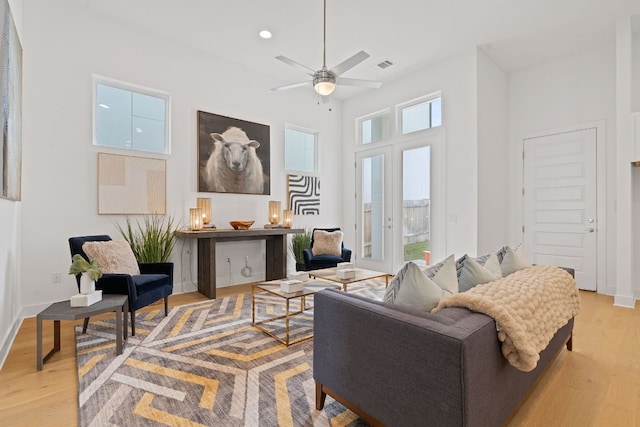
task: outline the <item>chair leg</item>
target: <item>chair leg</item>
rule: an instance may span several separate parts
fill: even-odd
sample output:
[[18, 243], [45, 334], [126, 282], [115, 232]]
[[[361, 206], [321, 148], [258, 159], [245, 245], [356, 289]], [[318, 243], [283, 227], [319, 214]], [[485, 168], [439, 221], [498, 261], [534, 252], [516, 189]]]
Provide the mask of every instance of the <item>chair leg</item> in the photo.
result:
[[82, 333], [85, 334], [88, 326], [89, 321], [89, 317], [85, 318], [84, 317], [83, 328]]
[[165, 314], [165, 318], [168, 314], [168, 302], [169, 298], [167, 295], [164, 299], [164, 304]]
[[134, 336], [135, 336], [135, 311], [133, 310], [130, 311], [131, 317], [131, 335]]

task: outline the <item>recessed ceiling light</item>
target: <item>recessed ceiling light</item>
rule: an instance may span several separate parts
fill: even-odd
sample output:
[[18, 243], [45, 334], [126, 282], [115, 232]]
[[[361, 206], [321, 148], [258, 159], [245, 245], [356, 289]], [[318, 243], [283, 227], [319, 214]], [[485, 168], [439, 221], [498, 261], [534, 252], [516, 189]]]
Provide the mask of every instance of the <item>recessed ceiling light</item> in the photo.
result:
[[270, 31], [266, 30], [263, 30], [259, 32], [259, 36], [264, 39], [269, 39], [272, 37], [272, 33]]

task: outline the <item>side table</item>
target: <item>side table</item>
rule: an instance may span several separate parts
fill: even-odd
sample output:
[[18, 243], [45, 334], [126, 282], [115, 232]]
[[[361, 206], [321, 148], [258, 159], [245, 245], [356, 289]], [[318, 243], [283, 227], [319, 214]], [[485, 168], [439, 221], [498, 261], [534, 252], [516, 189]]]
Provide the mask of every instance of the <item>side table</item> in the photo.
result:
[[[116, 355], [122, 354], [123, 344], [123, 333], [125, 342], [127, 338], [128, 299], [126, 295], [107, 294], [103, 294], [102, 301], [86, 307], [71, 307], [69, 300], [58, 302], [51, 305], [37, 315], [37, 370], [42, 370], [43, 363], [53, 355], [53, 353], [60, 351], [60, 320], [76, 320], [95, 316], [96, 315], [109, 312], [115, 312], [116, 324]], [[42, 357], [42, 320], [54, 320], [54, 348]]]

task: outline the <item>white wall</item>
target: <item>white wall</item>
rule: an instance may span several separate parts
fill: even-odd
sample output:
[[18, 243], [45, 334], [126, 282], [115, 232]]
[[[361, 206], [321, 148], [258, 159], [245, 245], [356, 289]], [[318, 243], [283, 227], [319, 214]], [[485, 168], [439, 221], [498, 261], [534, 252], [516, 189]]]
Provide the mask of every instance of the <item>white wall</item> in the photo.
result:
[[[631, 84], [632, 90], [631, 104], [633, 112], [640, 112], [640, 34], [634, 34], [632, 46], [632, 68], [631, 72], [632, 80]], [[640, 21], [640, 16], [635, 17], [639, 23]]]
[[[77, 1], [53, 2], [45, 0], [30, 0], [24, 4], [24, 137], [22, 239], [22, 253], [26, 262], [22, 271], [22, 301], [25, 314], [32, 314], [44, 304], [68, 298], [77, 291], [73, 277], [66, 275], [70, 259], [67, 240], [70, 236], [103, 233], [119, 238], [113, 221], [123, 222], [124, 216], [97, 216], [97, 153], [115, 151], [92, 146], [92, 121], [91, 74], [97, 74], [169, 92], [172, 97], [172, 154], [162, 157], [167, 159], [167, 213], [186, 224], [188, 208], [195, 206], [196, 196], [212, 196], [213, 222], [220, 228], [229, 228], [228, 221], [254, 219], [258, 228], [267, 222], [268, 200], [281, 200], [286, 207], [287, 191], [283, 154], [284, 122], [320, 131], [320, 156], [323, 160], [320, 177], [322, 186], [321, 216], [294, 218], [294, 227], [321, 224], [340, 224], [342, 209], [336, 196], [342, 193], [342, 171], [332, 160], [341, 148], [341, 104], [334, 103], [332, 112], [317, 106], [312, 91], [271, 92], [268, 88], [281, 84], [248, 69], [90, 12]], [[271, 125], [271, 196], [197, 193], [196, 110], [200, 110]], [[236, 283], [264, 278], [263, 242], [225, 244], [218, 252], [224, 260], [217, 276], [222, 285], [230, 281], [225, 258], [232, 257], [232, 277]], [[195, 245], [179, 241], [172, 257], [176, 268], [175, 291], [195, 289]], [[241, 278], [240, 273], [247, 255], [255, 275], [250, 278]], [[53, 285], [51, 278], [53, 272], [63, 273], [63, 283]]]
[[[443, 228], [434, 228], [431, 233], [445, 233], [446, 237], [445, 248], [439, 253], [432, 253], [433, 262], [451, 253], [461, 256], [465, 253], [475, 254], [477, 250], [477, 136], [475, 123], [476, 105], [476, 55], [475, 49], [455, 56], [395, 81], [384, 85], [379, 89], [371, 91], [345, 101], [343, 106], [344, 176], [348, 178], [354, 176], [354, 151], [357, 147], [356, 142], [356, 118], [388, 108], [395, 112], [396, 105], [418, 97], [442, 90], [442, 117], [446, 138], [443, 142], [446, 149], [446, 163], [444, 168], [446, 175], [446, 201], [445, 218], [442, 222], [447, 225]], [[346, 179], [343, 198], [344, 212], [343, 222], [347, 230], [353, 230], [355, 222], [355, 204], [353, 196], [356, 190], [354, 179]], [[357, 244], [352, 240], [347, 243], [357, 251]], [[353, 235], [346, 234], [345, 239], [354, 239]], [[443, 202], [434, 199], [433, 204]], [[433, 206], [432, 215], [438, 208]]]
[[[19, 238], [21, 203], [0, 198], [0, 323], [0, 367], [2, 366], [7, 355], [12, 341], [20, 326], [20, 319], [19, 315], [20, 309], [20, 243]], [[22, 0], [10, 0], [9, 3], [19, 37], [22, 39]]]
[[599, 236], [606, 238], [606, 254], [600, 254], [606, 256], [606, 283], [599, 283], [598, 291], [610, 294], [615, 293], [615, 263], [616, 241], [615, 235], [616, 153], [616, 132], [615, 47], [612, 42], [577, 55], [563, 58], [543, 65], [509, 75], [509, 110], [510, 178], [509, 201], [510, 211], [509, 238], [513, 241], [521, 241], [521, 229], [522, 207], [519, 195], [522, 175], [522, 137], [530, 133], [540, 131], [549, 130], [601, 120], [606, 120], [606, 171], [598, 171], [606, 174], [606, 193], [598, 196], [606, 198], [606, 215], [607, 233]]
[[506, 225], [508, 221], [508, 115], [508, 77], [488, 56], [478, 49], [477, 54], [477, 123], [478, 145], [478, 177], [477, 181], [478, 201], [477, 234], [478, 232], [477, 253], [480, 254], [495, 251], [508, 243], [508, 231]]

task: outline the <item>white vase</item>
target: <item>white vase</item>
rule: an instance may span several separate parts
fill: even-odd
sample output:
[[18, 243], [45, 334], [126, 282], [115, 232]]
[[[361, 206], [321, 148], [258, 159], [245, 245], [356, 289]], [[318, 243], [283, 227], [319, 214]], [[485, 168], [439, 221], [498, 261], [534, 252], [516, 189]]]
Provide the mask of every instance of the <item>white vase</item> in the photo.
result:
[[95, 281], [91, 279], [88, 273], [84, 273], [81, 275], [80, 282], [80, 293], [83, 294], [90, 294], [94, 292], [95, 292]]

